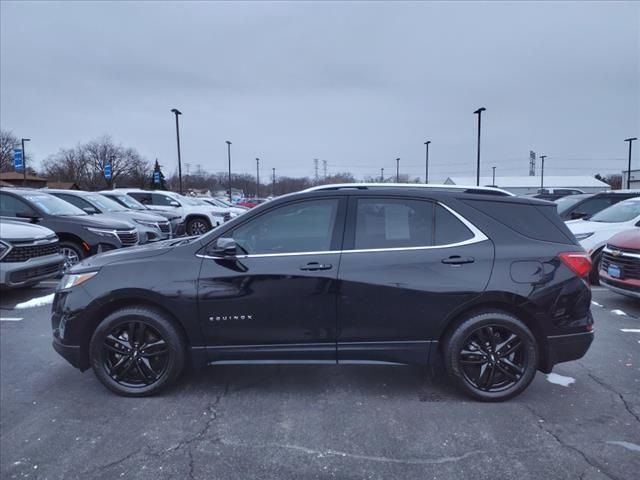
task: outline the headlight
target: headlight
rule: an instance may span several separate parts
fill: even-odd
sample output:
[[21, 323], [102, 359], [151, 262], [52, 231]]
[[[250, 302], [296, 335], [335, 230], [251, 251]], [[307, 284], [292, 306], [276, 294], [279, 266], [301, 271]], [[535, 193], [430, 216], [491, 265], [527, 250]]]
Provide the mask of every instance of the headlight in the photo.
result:
[[108, 229], [97, 228], [85, 226], [84, 228], [89, 231], [99, 236], [105, 237], [109, 237], [118, 238], [116, 233], [114, 230]]
[[95, 276], [99, 272], [95, 271], [93, 272], [89, 272], [78, 274], [67, 274], [62, 277], [60, 284], [60, 289], [68, 289], [79, 285], [89, 280]]
[[590, 237], [595, 233], [593, 232], [587, 232], [589, 233], [584, 233], [574, 234], [576, 240], [580, 241]]
[[0, 241], [0, 259], [4, 258], [4, 256], [8, 254], [8, 253], [11, 248], [11, 246], [7, 243], [3, 241]]
[[134, 219], [134, 222], [141, 225], [145, 226], [149, 228], [153, 228], [158, 229], [159, 227], [157, 223], [155, 222], [142, 220]]

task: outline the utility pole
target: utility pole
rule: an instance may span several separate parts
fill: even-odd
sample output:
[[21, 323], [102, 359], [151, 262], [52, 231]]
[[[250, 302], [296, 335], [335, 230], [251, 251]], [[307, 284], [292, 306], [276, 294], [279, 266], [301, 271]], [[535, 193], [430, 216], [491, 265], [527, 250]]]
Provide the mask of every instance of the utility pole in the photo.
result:
[[191, 164], [189, 163], [185, 163], [186, 171], [186, 176], [189, 176], [190, 170], [190, 168]]
[[22, 155], [23, 169], [23, 187], [26, 187], [27, 177], [26, 159], [25, 146], [25, 142], [27, 142], [31, 140], [32, 139], [26, 138], [21, 138]]
[[181, 194], [183, 193], [182, 184], [182, 180], [181, 157], [180, 141], [179, 128], [179, 123], [178, 116], [182, 114], [178, 109], [174, 108], [170, 111], [175, 114], [176, 130], [177, 147], [178, 163], [179, 185], [179, 193]]
[[426, 147], [425, 167], [425, 184], [429, 183], [428, 177], [429, 167], [428, 169], [429, 163], [429, 145], [431, 141], [424, 142], [424, 143]]
[[319, 162], [317, 158], [314, 158], [314, 181], [316, 185], [319, 183]]
[[323, 173], [324, 179], [326, 182], [327, 174], [327, 160], [322, 160], [323, 164]]
[[272, 196], [275, 197], [275, 189], [276, 173], [276, 169], [274, 166], [272, 169]]
[[226, 142], [228, 147], [228, 179], [229, 197], [229, 201], [231, 204], [233, 203], [231, 185], [231, 144], [233, 143], [227, 140]]
[[381, 183], [384, 183], [384, 168], [381, 168]]
[[492, 186], [494, 187], [496, 186], [495, 182], [495, 178], [496, 166], [493, 166], [492, 169]]
[[540, 189], [543, 190], [544, 186], [544, 166], [545, 160], [547, 156], [545, 155], [540, 155], [539, 157], [541, 160], [541, 184]]
[[260, 178], [259, 180], [260, 169], [259, 165], [260, 159], [258, 158], [256, 158], [256, 198], [259, 198]]
[[396, 158], [396, 183], [399, 183], [399, 166], [400, 158]]
[[[623, 141], [628, 142], [629, 145], [628, 150], [628, 163], [627, 182], [626, 189], [630, 189], [631, 170], [632, 146], [632, 142], [638, 140], [636, 139], [638, 138], [634, 137], [632, 138], [628, 138]], [[24, 147], [23, 149], [23, 157], [24, 155]]]
[[486, 108], [482, 107], [477, 110], [473, 113], [478, 115], [478, 119], [477, 142], [477, 180], [476, 185], [479, 186], [480, 184], [480, 151], [481, 129], [481, 118], [482, 112], [486, 110]]

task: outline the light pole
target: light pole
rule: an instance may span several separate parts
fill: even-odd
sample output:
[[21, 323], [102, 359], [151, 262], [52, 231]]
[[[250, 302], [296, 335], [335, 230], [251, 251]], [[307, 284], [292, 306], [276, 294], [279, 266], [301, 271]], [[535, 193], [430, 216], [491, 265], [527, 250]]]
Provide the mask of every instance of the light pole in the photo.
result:
[[23, 169], [23, 187], [26, 187], [26, 180], [27, 174], [26, 163], [25, 142], [27, 142], [31, 140], [32, 139], [26, 138], [21, 138], [22, 155]]
[[272, 169], [272, 196], [275, 197], [275, 186], [276, 174], [276, 170], [274, 166]]
[[[540, 189], [543, 190], [544, 186], [544, 166], [545, 160], [547, 156], [546, 155], [542, 155], [540, 156], [541, 160], [541, 184]], [[542, 192], [543, 191], [539, 192], [542, 193]]]
[[381, 183], [384, 183], [384, 168], [381, 168]]
[[478, 115], [478, 120], [477, 143], [477, 178], [476, 185], [479, 186], [480, 184], [480, 154], [481, 132], [481, 118], [482, 112], [486, 110], [484, 106], [473, 112]]
[[424, 142], [424, 143], [426, 147], [425, 167], [425, 184], [429, 183], [428, 177], [429, 167], [428, 169], [429, 163], [429, 145], [431, 141]]
[[232, 197], [231, 184], [231, 150], [230, 150], [232, 142], [227, 140], [226, 142], [228, 149], [228, 179], [229, 199], [229, 203], [233, 203]]
[[[632, 138], [628, 138], [624, 140], [624, 141], [629, 143], [628, 152], [628, 165], [627, 184], [625, 188], [630, 189], [631, 167], [632, 142], [638, 139], [634, 137]], [[24, 155], [24, 147], [23, 149], [23, 157]]]
[[396, 158], [396, 165], [397, 163], [396, 170], [396, 183], [399, 183], [399, 166], [400, 158]]
[[259, 198], [259, 190], [260, 186], [259, 173], [260, 172], [259, 167], [259, 158], [256, 158], [256, 198]]
[[182, 184], [181, 155], [180, 141], [179, 128], [179, 121], [178, 116], [182, 114], [178, 109], [174, 108], [170, 111], [175, 114], [176, 131], [177, 147], [178, 163], [179, 185], [179, 193], [181, 194], [183, 193]]
[[496, 188], [495, 179], [496, 166], [493, 166], [492, 169], [492, 186]]

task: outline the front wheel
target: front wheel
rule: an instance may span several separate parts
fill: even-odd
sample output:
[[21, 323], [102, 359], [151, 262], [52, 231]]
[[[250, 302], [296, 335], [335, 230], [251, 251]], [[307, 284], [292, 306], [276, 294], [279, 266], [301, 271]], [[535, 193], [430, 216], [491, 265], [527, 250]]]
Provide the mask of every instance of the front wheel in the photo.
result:
[[129, 307], [117, 311], [111, 314], [101, 322], [92, 337], [90, 344], [90, 361], [97, 378], [108, 388], [119, 395], [136, 397], [152, 395], [174, 382], [182, 371], [185, 361], [185, 345], [181, 335], [172, 322], [162, 313], [148, 307]]
[[67, 272], [70, 268], [84, 259], [86, 255], [81, 246], [74, 242], [68, 241], [63, 241], [59, 243], [60, 248], [60, 252], [64, 257], [63, 272]]
[[198, 236], [203, 234], [207, 232], [211, 229], [211, 225], [206, 219], [200, 218], [195, 218], [189, 220], [186, 227], [187, 231], [190, 236]]
[[450, 376], [458, 386], [473, 398], [483, 401], [503, 401], [516, 396], [526, 389], [535, 376], [538, 358], [536, 340], [532, 333], [522, 322], [512, 315], [500, 312], [486, 312], [469, 317], [456, 328], [445, 343], [444, 352], [445, 366]]

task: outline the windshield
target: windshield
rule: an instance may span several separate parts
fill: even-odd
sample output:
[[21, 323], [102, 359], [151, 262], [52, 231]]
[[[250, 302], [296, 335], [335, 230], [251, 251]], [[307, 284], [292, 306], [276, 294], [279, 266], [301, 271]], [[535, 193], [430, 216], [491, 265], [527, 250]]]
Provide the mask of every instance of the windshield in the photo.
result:
[[28, 194], [24, 194], [23, 197], [36, 205], [38, 209], [47, 214], [59, 216], [74, 216], [87, 215], [87, 213], [75, 206], [59, 198], [52, 195], [39, 193], [32, 193]]
[[97, 194], [89, 194], [82, 197], [91, 203], [96, 206], [101, 210], [111, 212], [123, 212], [127, 210], [127, 209], [115, 201], [104, 196]]
[[591, 217], [589, 221], [599, 222], [614, 223], [631, 221], [640, 215], [640, 197], [639, 199], [629, 200], [618, 203], [610, 207], [605, 209]]
[[119, 202], [125, 206], [130, 209], [137, 210], [148, 210], [144, 205], [128, 195], [124, 194], [117, 194], [119, 195], [111, 194], [104, 194], [105, 197], [112, 199]]
[[184, 204], [191, 206], [200, 206], [204, 203], [196, 199], [190, 198], [185, 196], [181, 196], [180, 199]]
[[557, 210], [560, 215], [575, 205], [579, 202], [588, 197], [588, 195], [569, 195], [571, 196], [562, 197], [554, 201], [557, 205]]

